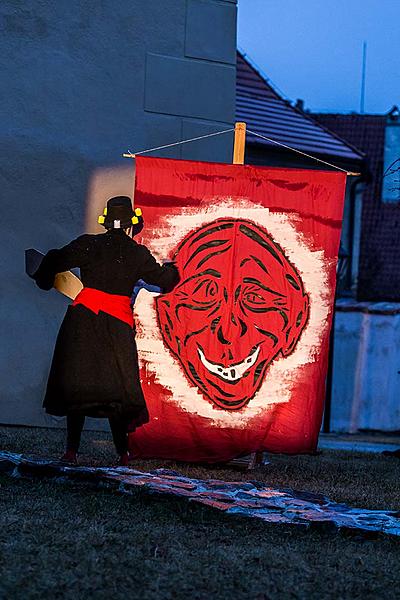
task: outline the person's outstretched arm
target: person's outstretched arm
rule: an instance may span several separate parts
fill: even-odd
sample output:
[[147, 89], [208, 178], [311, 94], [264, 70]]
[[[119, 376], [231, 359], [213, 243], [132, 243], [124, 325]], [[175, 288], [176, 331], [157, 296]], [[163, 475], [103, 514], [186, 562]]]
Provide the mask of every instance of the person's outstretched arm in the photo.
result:
[[174, 263], [167, 263], [161, 266], [145, 246], [141, 246], [141, 256], [140, 279], [143, 279], [147, 284], [158, 286], [166, 293], [171, 292], [180, 280], [178, 269]]
[[33, 278], [41, 289], [45, 290], [49, 290], [53, 287], [56, 274], [62, 272], [67, 271], [75, 267], [81, 267], [84, 263], [88, 253], [89, 247], [89, 240], [90, 236], [86, 235], [82, 235], [65, 246], [59, 249], [53, 249], [47, 252], [42, 261], [37, 271], [33, 274]]

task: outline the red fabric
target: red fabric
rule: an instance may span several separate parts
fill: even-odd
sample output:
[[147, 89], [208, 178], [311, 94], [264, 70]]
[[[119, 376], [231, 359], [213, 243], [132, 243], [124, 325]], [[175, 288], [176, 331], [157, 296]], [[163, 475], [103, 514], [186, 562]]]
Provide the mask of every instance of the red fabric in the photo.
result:
[[130, 304], [130, 298], [126, 296], [111, 294], [92, 288], [84, 287], [76, 297], [72, 305], [73, 306], [80, 304], [97, 314], [101, 311], [110, 315], [126, 323], [132, 327], [134, 323], [132, 310]]
[[315, 451], [322, 416], [328, 352], [328, 345], [346, 176], [342, 173], [244, 166], [144, 158], [137, 158], [135, 204], [144, 208], [145, 226], [141, 239], [161, 259], [175, 259], [182, 280], [172, 293], [155, 297], [142, 290], [136, 305], [137, 338], [143, 387], [151, 421], [130, 436], [131, 449], [139, 456], [152, 456], [195, 461], [221, 461], [257, 450], [291, 453]]

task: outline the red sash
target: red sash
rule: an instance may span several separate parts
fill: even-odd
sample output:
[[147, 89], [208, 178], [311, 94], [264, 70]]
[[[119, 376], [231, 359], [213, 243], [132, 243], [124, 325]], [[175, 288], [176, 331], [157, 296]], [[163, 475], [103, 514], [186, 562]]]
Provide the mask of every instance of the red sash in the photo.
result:
[[92, 288], [84, 287], [76, 297], [72, 305], [73, 306], [81, 304], [96, 314], [97, 314], [101, 311], [110, 315], [124, 322], [125, 322], [133, 328], [134, 324], [132, 310], [130, 304], [130, 298], [127, 296], [117, 295], [108, 293]]

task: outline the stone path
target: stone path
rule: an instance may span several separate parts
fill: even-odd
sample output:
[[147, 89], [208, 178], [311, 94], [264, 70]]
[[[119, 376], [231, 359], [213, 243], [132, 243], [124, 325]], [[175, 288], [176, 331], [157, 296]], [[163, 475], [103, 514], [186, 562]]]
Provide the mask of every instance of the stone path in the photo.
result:
[[148, 472], [139, 471], [131, 468], [121, 467], [116, 468], [67, 466], [62, 462], [30, 456], [5, 452], [0, 452], [0, 472], [15, 477], [51, 478], [60, 481], [76, 481], [109, 487], [123, 493], [131, 493], [136, 488], [141, 488], [151, 493], [176, 496], [221, 510], [227, 514], [255, 518], [271, 523], [290, 524], [302, 527], [321, 527], [336, 530], [342, 530], [370, 535], [375, 532], [400, 536], [400, 511], [370, 510], [350, 507], [344, 504], [335, 503], [322, 495], [288, 489], [274, 489], [258, 481], [244, 482], [227, 482], [220, 480], [204, 480], [187, 478], [174, 471], [159, 469]]
[[356, 440], [348, 440], [332, 437], [324, 437], [322, 436], [319, 438], [318, 449], [323, 450], [334, 450], [349, 451], [367, 453], [381, 453], [386, 450], [393, 451], [399, 448], [400, 444], [396, 443], [387, 443]]

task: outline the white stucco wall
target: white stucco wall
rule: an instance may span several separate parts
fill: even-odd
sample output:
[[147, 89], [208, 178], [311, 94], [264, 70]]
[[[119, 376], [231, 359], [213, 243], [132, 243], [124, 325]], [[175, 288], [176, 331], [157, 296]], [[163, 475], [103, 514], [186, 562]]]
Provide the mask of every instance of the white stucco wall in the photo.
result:
[[[0, 7], [2, 30], [0, 45], [2, 88], [0, 103], [0, 178], [2, 191], [0, 277], [0, 423], [35, 425], [57, 425], [58, 421], [45, 415], [41, 405], [54, 343], [68, 301], [54, 291], [47, 293], [40, 291], [24, 273], [24, 251], [31, 246], [43, 251], [65, 244], [86, 229], [85, 217], [94, 182], [105, 181], [103, 205], [112, 194], [132, 193], [133, 173], [125, 177], [128, 161], [120, 155], [129, 149], [135, 151], [230, 127], [235, 119], [236, 0], [219, 1], [215, 0], [102, 0], [87, 2], [81, 0], [31, 1], [2, 0]], [[157, 155], [204, 160], [230, 161], [233, 137], [219, 136], [215, 144], [209, 139], [184, 150], [179, 146]]]

